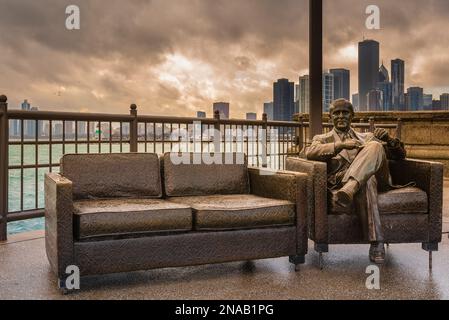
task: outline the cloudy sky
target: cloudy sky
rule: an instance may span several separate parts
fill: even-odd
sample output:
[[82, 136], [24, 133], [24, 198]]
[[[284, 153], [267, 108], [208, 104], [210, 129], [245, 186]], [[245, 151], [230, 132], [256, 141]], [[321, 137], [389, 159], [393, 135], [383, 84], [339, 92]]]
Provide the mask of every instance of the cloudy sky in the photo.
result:
[[[272, 82], [284, 77], [297, 82], [299, 76], [308, 72], [308, 0], [51, 0], [0, 0], [0, 93], [9, 96], [10, 107], [17, 107], [24, 98], [29, 99], [33, 106], [48, 110], [126, 113], [131, 103], [137, 103], [141, 114], [192, 116], [199, 110], [206, 111], [210, 117], [212, 101], [229, 101], [231, 105], [231, 117], [240, 118], [247, 112], [262, 112], [263, 102], [272, 101]], [[423, 86], [426, 92], [438, 95], [449, 90], [449, 42], [447, 14], [449, 10], [449, 1], [445, 0], [369, 0], [325, 0], [325, 51], [324, 62], [326, 68], [342, 67], [351, 69], [351, 92], [357, 92], [357, 42], [366, 37], [381, 41], [381, 56], [389, 70], [391, 59], [400, 58], [406, 61], [406, 86]], [[365, 28], [365, 8], [371, 4], [377, 4], [381, 10], [381, 30], [370, 31]], [[78, 5], [81, 11], [81, 30], [70, 31], [65, 28], [66, 6]]]

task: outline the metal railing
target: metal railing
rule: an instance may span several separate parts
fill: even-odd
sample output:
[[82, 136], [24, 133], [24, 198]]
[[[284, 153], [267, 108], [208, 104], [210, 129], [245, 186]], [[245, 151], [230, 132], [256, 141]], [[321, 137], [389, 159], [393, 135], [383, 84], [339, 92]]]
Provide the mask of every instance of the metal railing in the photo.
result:
[[[137, 105], [131, 105], [129, 115], [108, 114], [8, 110], [6, 96], [0, 96], [0, 241], [7, 240], [7, 222], [44, 217], [43, 179], [46, 172], [58, 172], [61, 155], [69, 153], [99, 153], [148, 152], [161, 154], [172, 151], [203, 152], [223, 151], [228, 152], [237, 151], [247, 153], [249, 165], [283, 169], [286, 156], [297, 155], [308, 143], [309, 123], [301, 121], [290, 122], [268, 121], [265, 113], [262, 120], [236, 120], [220, 119], [219, 113], [214, 114], [214, 118], [192, 118], [137, 115]], [[358, 123], [353, 125], [360, 131], [373, 131], [375, 126], [373, 118], [369, 123]], [[377, 125], [393, 130], [400, 131], [398, 125]], [[189, 133], [187, 139], [181, 139], [181, 133]], [[236, 132], [244, 132], [241, 142]], [[325, 130], [329, 130], [332, 126], [324, 123]], [[276, 138], [270, 137], [270, 132], [276, 132]]]

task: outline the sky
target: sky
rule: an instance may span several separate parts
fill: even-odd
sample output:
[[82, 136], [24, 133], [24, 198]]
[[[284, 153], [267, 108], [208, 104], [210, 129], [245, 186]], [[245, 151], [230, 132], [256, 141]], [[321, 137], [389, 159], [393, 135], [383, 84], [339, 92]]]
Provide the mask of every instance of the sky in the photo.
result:
[[[17, 108], [20, 102], [27, 99], [41, 110], [52, 110], [78, 112], [128, 113], [130, 103], [137, 103], [139, 114], [181, 116], [195, 116], [197, 110], [205, 111], [212, 117], [212, 103], [218, 101], [231, 102], [231, 118], [243, 118], [246, 112], [256, 112], [261, 116], [264, 102], [272, 101], [273, 82], [280, 78], [287, 78], [297, 83], [299, 75], [308, 74], [308, 0], [302, 0], [17, 0], [0, 0], [0, 93], [8, 96], [10, 108]], [[351, 70], [351, 93], [357, 92], [357, 44], [364, 38], [375, 39], [381, 43], [381, 58], [388, 70], [392, 59], [400, 58], [406, 61], [406, 86], [421, 86], [435, 97], [449, 90], [449, 39], [447, 14], [449, 10], [448, 0], [369, 0], [324, 0], [324, 68], [346, 68]], [[372, 4], [380, 6], [381, 30], [369, 30], [365, 28], [366, 7]], [[80, 9], [80, 30], [66, 30], [65, 23], [67, 17], [65, 10], [68, 5], [77, 5]]]

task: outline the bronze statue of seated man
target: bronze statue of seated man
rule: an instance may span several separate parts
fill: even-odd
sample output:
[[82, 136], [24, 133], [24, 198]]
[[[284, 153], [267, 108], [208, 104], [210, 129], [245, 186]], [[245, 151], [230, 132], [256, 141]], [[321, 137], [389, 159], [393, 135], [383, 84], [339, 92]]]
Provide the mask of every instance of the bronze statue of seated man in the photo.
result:
[[327, 162], [328, 168], [328, 188], [333, 191], [338, 190], [332, 200], [338, 205], [343, 207], [354, 206], [355, 210], [359, 216], [363, 229], [364, 236], [371, 244], [369, 255], [371, 261], [380, 264], [385, 261], [385, 255], [384, 240], [377, 202], [378, 192], [386, 191], [393, 187], [388, 165], [388, 160], [398, 160], [405, 159], [406, 153], [403, 143], [398, 139], [392, 138], [385, 129], [378, 128], [372, 133], [359, 133], [350, 128], [354, 115], [353, 105], [345, 99], [337, 99], [330, 107], [330, 116], [334, 126], [333, 130], [326, 134], [315, 136], [311, 145], [306, 152], [307, 159], [317, 161]]

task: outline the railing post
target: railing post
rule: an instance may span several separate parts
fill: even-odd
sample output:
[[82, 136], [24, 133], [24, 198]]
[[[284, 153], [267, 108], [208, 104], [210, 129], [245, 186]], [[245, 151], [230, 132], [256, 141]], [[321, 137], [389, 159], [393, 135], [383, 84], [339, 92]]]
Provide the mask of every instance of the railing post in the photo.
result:
[[215, 121], [214, 126], [214, 152], [217, 153], [221, 152], [221, 140], [220, 121], [220, 113], [217, 109], [214, 113], [214, 117]]
[[375, 130], [375, 119], [374, 117], [370, 117], [369, 120], [369, 132], [373, 133]]
[[398, 118], [397, 123], [396, 136], [400, 141], [402, 138], [402, 131], [403, 123], [401, 118]]
[[8, 147], [9, 129], [7, 109], [7, 98], [5, 95], [1, 95], [0, 98], [0, 241], [7, 241], [7, 224], [8, 202]]
[[298, 121], [300, 126], [298, 130], [297, 128], [297, 135], [296, 139], [297, 139], [298, 153], [302, 153], [301, 152], [304, 148], [304, 143], [305, 143], [304, 139], [305, 135], [304, 134], [305, 130], [303, 116], [300, 116]]
[[[263, 168], [267, 168], [268, 166], [267, 156], [268, 142], [268, 118], [266, 113], [263, 113], [262, 118], [263, 123], [262, 125], [263, 137], [264, 141], [262, 141], [263, 146], [262, 151], [263, 152], [262, 157], [262, 166]], [[259, 142], [260, 141], [256, 142], [259, 143]]]
[[132, 153], [138, 152], [138, 131], [137, 110], [137, 105], [133, 103], [130, 107], [130, 115], [134, 117], [132, 121], [130, 123], [130, 152], [134, 152]]

